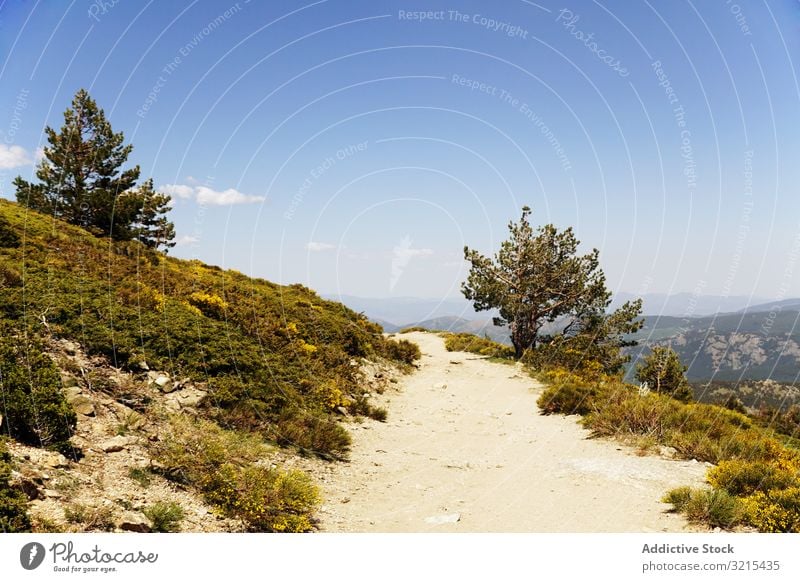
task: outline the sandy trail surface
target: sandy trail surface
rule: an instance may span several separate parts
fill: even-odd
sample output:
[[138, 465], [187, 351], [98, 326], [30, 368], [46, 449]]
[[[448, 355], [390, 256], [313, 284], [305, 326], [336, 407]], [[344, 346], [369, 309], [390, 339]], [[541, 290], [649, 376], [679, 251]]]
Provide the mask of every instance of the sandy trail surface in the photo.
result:
[[324, 465], [321, 475], [325, 503], [320, 513], [322, 532], [605, 532], [692, 531], [683, 518], [669, 513], [659, 498], [673, 486], [702, 484], [707, 466], [697, 462], [678, 461], [655, 456], [638, 456], [633, 449], [609, 440], [589, 438], [589, 433], [577, 424], [577, 417], [539, 415], [536, 399], [543, 387], [517, 366], [491, 362], [473, 354], [445, 351], [443, 339], [434, 334], [412, 333], [403, 337], [417, 343], [424, 353], [419, 370], [401, 379], [397, 391], [389, 391], [381, 397], [390, 414], [387, 423], [368, 421], [352, 425], [354, 444], [350, 462]]

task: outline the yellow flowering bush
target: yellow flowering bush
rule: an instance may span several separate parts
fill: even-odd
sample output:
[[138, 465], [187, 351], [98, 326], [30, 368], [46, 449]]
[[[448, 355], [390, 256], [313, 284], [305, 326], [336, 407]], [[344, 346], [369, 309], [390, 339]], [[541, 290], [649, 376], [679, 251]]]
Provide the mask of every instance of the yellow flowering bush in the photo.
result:
[[761, 532], [771, 533], [782, 532], [791, 532], [796, 533], [800, 532], [800, 487], [796, 486], [785, 489], [777, 489], [766, 492], [758, 491], [743, 500], [746, 521]]
[[188, 300], [190, 304], [194, 306], [207, 316], [218, 318], [222, 316], [228, 307], [228, 305], [222, 298], [215, 294], [211, 294], [200, 291], [196, 291], [190, 295]]

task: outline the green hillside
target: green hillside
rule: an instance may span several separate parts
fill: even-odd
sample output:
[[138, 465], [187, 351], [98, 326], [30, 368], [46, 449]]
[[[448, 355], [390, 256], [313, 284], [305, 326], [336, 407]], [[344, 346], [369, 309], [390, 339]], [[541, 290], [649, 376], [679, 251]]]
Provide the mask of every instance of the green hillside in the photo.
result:
[[[113, 367], [142, 374], [147, 368], [167, 371], [172, 378], [187, 378], [204, 384], [208, 394], [200, 406], [201, 414], [227, 428], [258, 432], [269, 440], [334, 458], [347, 453], [350, 436], [335, 420], [335, 414], [385, 415], [373, 409], [362, 395], [359, 359], [387, 358], [408, 363], [414, 356], [413, 346], [384, 339], [381, 328], [341, 304], [325, 300], [301, 285], [283, 286], [206, 264], [168, 257], [134, 241], [114, 242], [0, 199], [0, 311], [7, 341], [65, 338], [79, 343], [89, 354], [105, 356]], [[9, 420], [3, 426], [4, 433], [13, 422]]]

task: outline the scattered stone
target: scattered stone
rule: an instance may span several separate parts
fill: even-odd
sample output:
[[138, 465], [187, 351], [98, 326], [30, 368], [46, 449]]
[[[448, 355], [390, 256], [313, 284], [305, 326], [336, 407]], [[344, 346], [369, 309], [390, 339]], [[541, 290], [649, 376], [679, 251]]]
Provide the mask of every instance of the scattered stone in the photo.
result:
[[451, 360], [450, 359], [449, 363], [455, 365], [459, 365], [463, 363], [461, 361]]
[[44, 452], [39, 462], [42, 466], [53, 469], [69, 467], [69, 460], [60, 453], [48, 452]]
[[77, 395], [71, 399], [67, 398], [76, 413], [86, 416], [95, 416], [96, 411], [93, 402], [87, 397], [83, 395]]
[[170, 377], [164, 374], [161, 374], [153, 381], [160, 390], [165, 393], [169, 393], [175, 390], [175, 384], [171, 381]]
[[63, 496], [62, 495], [61, 493], [55, 490], [50, 489], [46, 489], [42, 492], [46, 498], [55, 499], [59, 499]]
[[429, 524], [436, 525], [459, 522], [461, 517], [459, 513], [455, 513], [453, 514], [449, 514], [433, 516], [425, 518], [425, 522]]
[[108, 440], [101, 444], [101, 449], [106, 453], [110, 453], [119, 452], [124, 450], [136, 440], [133, 438], [123, 436], [117, 436]]
[[433, 385], [433, 388], [438, 389], [447, 389], [447, 384], [445, 383], [437, 383]]
[[130, 513], [125, 515], [122, 521], [119, 525], [119, 530], [136, 533], [150, 533], [152, 530], [148, 520], [143, 516]]
[[669, 446], [665, 446], [661, 445], [663, 446], [659, 446], [658, 451], [660, 455], [669, 458], [676, 458], [679, 452], [674, 448]]

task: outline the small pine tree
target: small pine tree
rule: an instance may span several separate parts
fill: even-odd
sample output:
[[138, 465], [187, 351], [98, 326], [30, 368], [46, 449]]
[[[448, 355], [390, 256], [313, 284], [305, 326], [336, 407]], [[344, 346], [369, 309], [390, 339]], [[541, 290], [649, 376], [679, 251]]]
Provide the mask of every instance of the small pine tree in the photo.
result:
[[137, 222], [134, 226], [135, 238], [151, 249], [161, 247], [169, 248], [175, 247], [175, 231], [173, 223], [167, 220], [166, 215], [171, 207], [171, 197], [155, 191], [152, 179], [148, 179], [134, 193], [135, 202], [139, 209]]
[[692, 400], [692, 393], [685, 376], [687, 367], [682, 364], [677, 353], [669, 347], [655, 346], [650, 354], [636, 368], [636, 379], [641, 382], [646, 382], [651, 390], [669, 395], [678, 400], [685, 402]]

